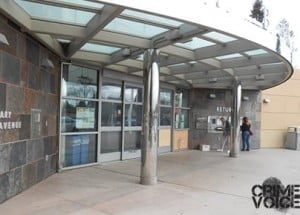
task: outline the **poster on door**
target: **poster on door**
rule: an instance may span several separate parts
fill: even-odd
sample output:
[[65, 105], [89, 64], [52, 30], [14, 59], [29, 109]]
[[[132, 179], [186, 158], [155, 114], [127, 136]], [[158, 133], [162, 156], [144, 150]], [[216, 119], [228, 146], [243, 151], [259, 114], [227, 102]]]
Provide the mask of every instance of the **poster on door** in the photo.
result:
[[95, 108], [81, 107], [77, 107], [76, 110], [76, 128], [79, 129], [89, 129], [94, 128], [95, 124]]

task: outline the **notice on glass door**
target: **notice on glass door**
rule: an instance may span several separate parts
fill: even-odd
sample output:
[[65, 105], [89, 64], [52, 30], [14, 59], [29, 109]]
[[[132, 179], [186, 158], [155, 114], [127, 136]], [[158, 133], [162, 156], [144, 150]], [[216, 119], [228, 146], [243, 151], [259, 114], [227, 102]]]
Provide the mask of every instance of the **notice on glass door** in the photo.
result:
[[81, 107], [77, 107], [76, 110], [76, 128], [79, 129], [90, 129], [95, 127], [95, 108]]

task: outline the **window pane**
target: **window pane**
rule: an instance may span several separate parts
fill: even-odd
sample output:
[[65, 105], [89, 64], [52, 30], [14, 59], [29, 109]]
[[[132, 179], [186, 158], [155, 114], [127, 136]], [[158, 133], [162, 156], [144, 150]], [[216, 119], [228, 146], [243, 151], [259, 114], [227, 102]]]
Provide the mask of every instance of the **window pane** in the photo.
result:
[[97, 119], [98, 107], [98, 103], [93, 101], [76, 100], [68, 99], [64, 99], [62, 102], [62, 111], [61, 126], [62, 132], [70, 132], [91, 131], [96, 131], [97, 129]]
[[124, 132], [124, 147], [125, 151], [133, 150], [137, 150], [141, 148], [141, 131], [128, 131]]
[[103, 8], [104, 5], [100, 3], [91, 2], [83, 0], [59, 0], [61, 1], [69, 3], [76, 4], [80, 6], [85, 6], [97, 9], [99, 9]]
[[142, 105], [125, 104], [125, 126], [141, 126], [142, 120]]
[[220, 33], [212, 31], [210, 32], [202, 35], [204, 36], [211, 39], [216, 40], [220, 42], [226, 43], [229, 42], [236, 40], [238, 40], [236, 38]]
[[121, 144], [122, 140], [121, 136], [121, 132], [117, 131], [115, 132], [102, 132], [101, 135], [101, 153], [107, 153], [116, 152], [120, 152], [121, 150]]
[[180, 92], [175, 94], [175, 106], [178, 107], [188, 107], [189, 95], [188, 90], [180, 90]]
[[166, 126], [170, 126], [171, 125], [172, 111], [171, 111], [172, 109], [171, 108], [161, 107], [160, 110], [160, 125]]
[[104, 126], [121, 126], [122, 120], [122, 104], [120, 103], [106, 102], [102, 102], [102, 108], [101, 121], [101, 125]]
[[127, 86], [126, 85], [125, 94], [125, 101], [128, 102], [142, 102], [142, 88]]
[[231, 54], [220, 56], [215, 57], [216, 59], [221, 60], [231, 59], [236, 58], [240, 58], [244, 56], [238, 53], [233, 53], [235, 54]]
[[258, 49], [254, 50], [243, 52], [249, 56], [253, 56], [258, 55], [268, 54], [268, 52], [262, 49]]
[[89, 68], [80, 67], [72, 65], [64, 65], [63, 70], [62, 91], [62, 96], [69, 96], [74, 97], [87, 98], [96, 99], [98, 95], [98, 74], [97, 70], [87, 69]]
[[102, 99], [121, 100], [122, 100], [122, 89], [121, 84], [117, 84], [103, 83], [102, 86], [101, 91]]
[[147, 38], [150, 38], [154, 36], [162, 33], [168, 31], [168, 29], [163, 28], [147, 24], [145, 24], [141, 22], [137, 22], [119, 18], [115, 18], [103, 29], [116, 32], [123, 33], [130, 35]]
[[107, 54], [111, 54], [119, 50], [120, 50], [120, 48], [113, 46], [104, 45], [100, 44], [91, 43], [87, 43], [80, 49], [83, 50], [89, 51], [102, 53]]
[[96, 161], [97, 149], [97, 136], [92, 134], [93, 135], [82, 134], [84, 135], [78, 135], [62, 136], [62, 143], [64, 147], [64, 155], [63, 166], [66, 167], [79, 165], [91, 163], [95, 163]]
[[169, 91], [165, 91], [161, 90], [160, 93], [160, 104], [163, 105], [167, 105], [171, 106], [172, 102], [171, 101], [172, 95], [171, 97], [172, 93]]
[[59, 7], [46, 4], [43, 4], [32, 2], [20, 0], [16, 0], [16, 1], [30, 16], [39, 18], [52, 20], [60, 22], [65, 22], [83, 25], [86, 25], [88, 22], [95, 14], [90, 12], [77, 10], [73, 9]]
[[201, 48], [211, 46], [216, 44], [214, 43], [203, 39], [197, 38], [199, 37], [195, 37], [191, 39], [192, 40], [184, 43], [177, 43], [174, 45], [189, 49], [193, 50]]
[[183, 24], [183, 23], [176, 20], [166, 18], [149, 14], [136, 11], [127, 9], [126, 9], [122, 12], [121, 16], [122, 15], [148, 21], [159, 23], [173, 27], [178, 27]]
[[175, 127], [176, 129], [180, 129], [189, 128], [189, 110], [182, 109], [178, 108], [176, 108], [175, 111]]

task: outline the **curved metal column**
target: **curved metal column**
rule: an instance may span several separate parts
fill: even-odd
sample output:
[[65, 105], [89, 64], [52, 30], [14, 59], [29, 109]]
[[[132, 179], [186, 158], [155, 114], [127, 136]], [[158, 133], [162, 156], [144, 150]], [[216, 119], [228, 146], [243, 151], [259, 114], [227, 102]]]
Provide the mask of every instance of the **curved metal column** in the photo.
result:
[[232, 127], [231, 138], [230, 157], [238, 157], [240, 149], [240, 114], [241, 102], [241, 98], [242, 88], [241, 83], [236, 80], [235, 81], [233, 87], [232, 93], [233, 101], [232, 105], [233, 105], [231, 116], [231, 123]]
[[144, 185], [153, 185], [157, 183], [157, 164], [158, 144], [159, 138], [158, 134], [159, 116], [159, 66], [157, 62], [159, 53], [156, 49], [148, 49], [144, 54], [144, 70], [143, 74], [144, 82], [144, 94], [143, 117], [143, 128], [142, 132], [141, 153], [141, 168], [140, 183]]

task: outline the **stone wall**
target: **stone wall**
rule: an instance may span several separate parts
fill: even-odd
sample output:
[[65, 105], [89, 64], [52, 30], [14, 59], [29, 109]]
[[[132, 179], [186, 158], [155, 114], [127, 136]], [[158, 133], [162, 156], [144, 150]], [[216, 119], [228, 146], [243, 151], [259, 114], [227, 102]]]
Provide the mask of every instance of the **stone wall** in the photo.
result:
[[[50, 52], [34, 39], [19, 31], [18, 27], [9, 21], [4, 17], [0, 17], [0, 33], [6, 36], [9, 46], [0, 42], [0, 152], [0, 203], [44, 179], [55, 172], [58, 158], [58, 132], [57, 127], [59, 96], [58, 98], [59, 75], [60, 65], [59, 58]], [[21, 128], [16, 128], [15, 124], [10, 122], [21, 122]]]
[[[228, 108], [232, 107], [232, 96], [230, 90], [199, 89], [191, 89], [190, 92], [190, 99], [191, 109], [190, 120], [189, 143], [189, 149], [198, 149], [201, 145], [206, 144], [211, 145], [211, 150], [215, 150], [221, 147], [223, 139], [222, 132], [216, 133], [209, 133], [207, 127], [208, 129], [208, 116], [223, 116], [227, 117], [231, 115]], [[251, 148], [254, 149], [260, 148], [260, 132], [261, 124], [260, 120], [261, 108], [261, 91], [243, 91], [242, 96], [248, 97], [249, 101], [242, 101], [241, 116], [247, 116], [252, 122], [252, 130], [254, 134], [251, 138]], [[217, 98], [209, 98], [209, 94], [215, 94]], [[197, 118], [200, 119], [197, 122]]]

